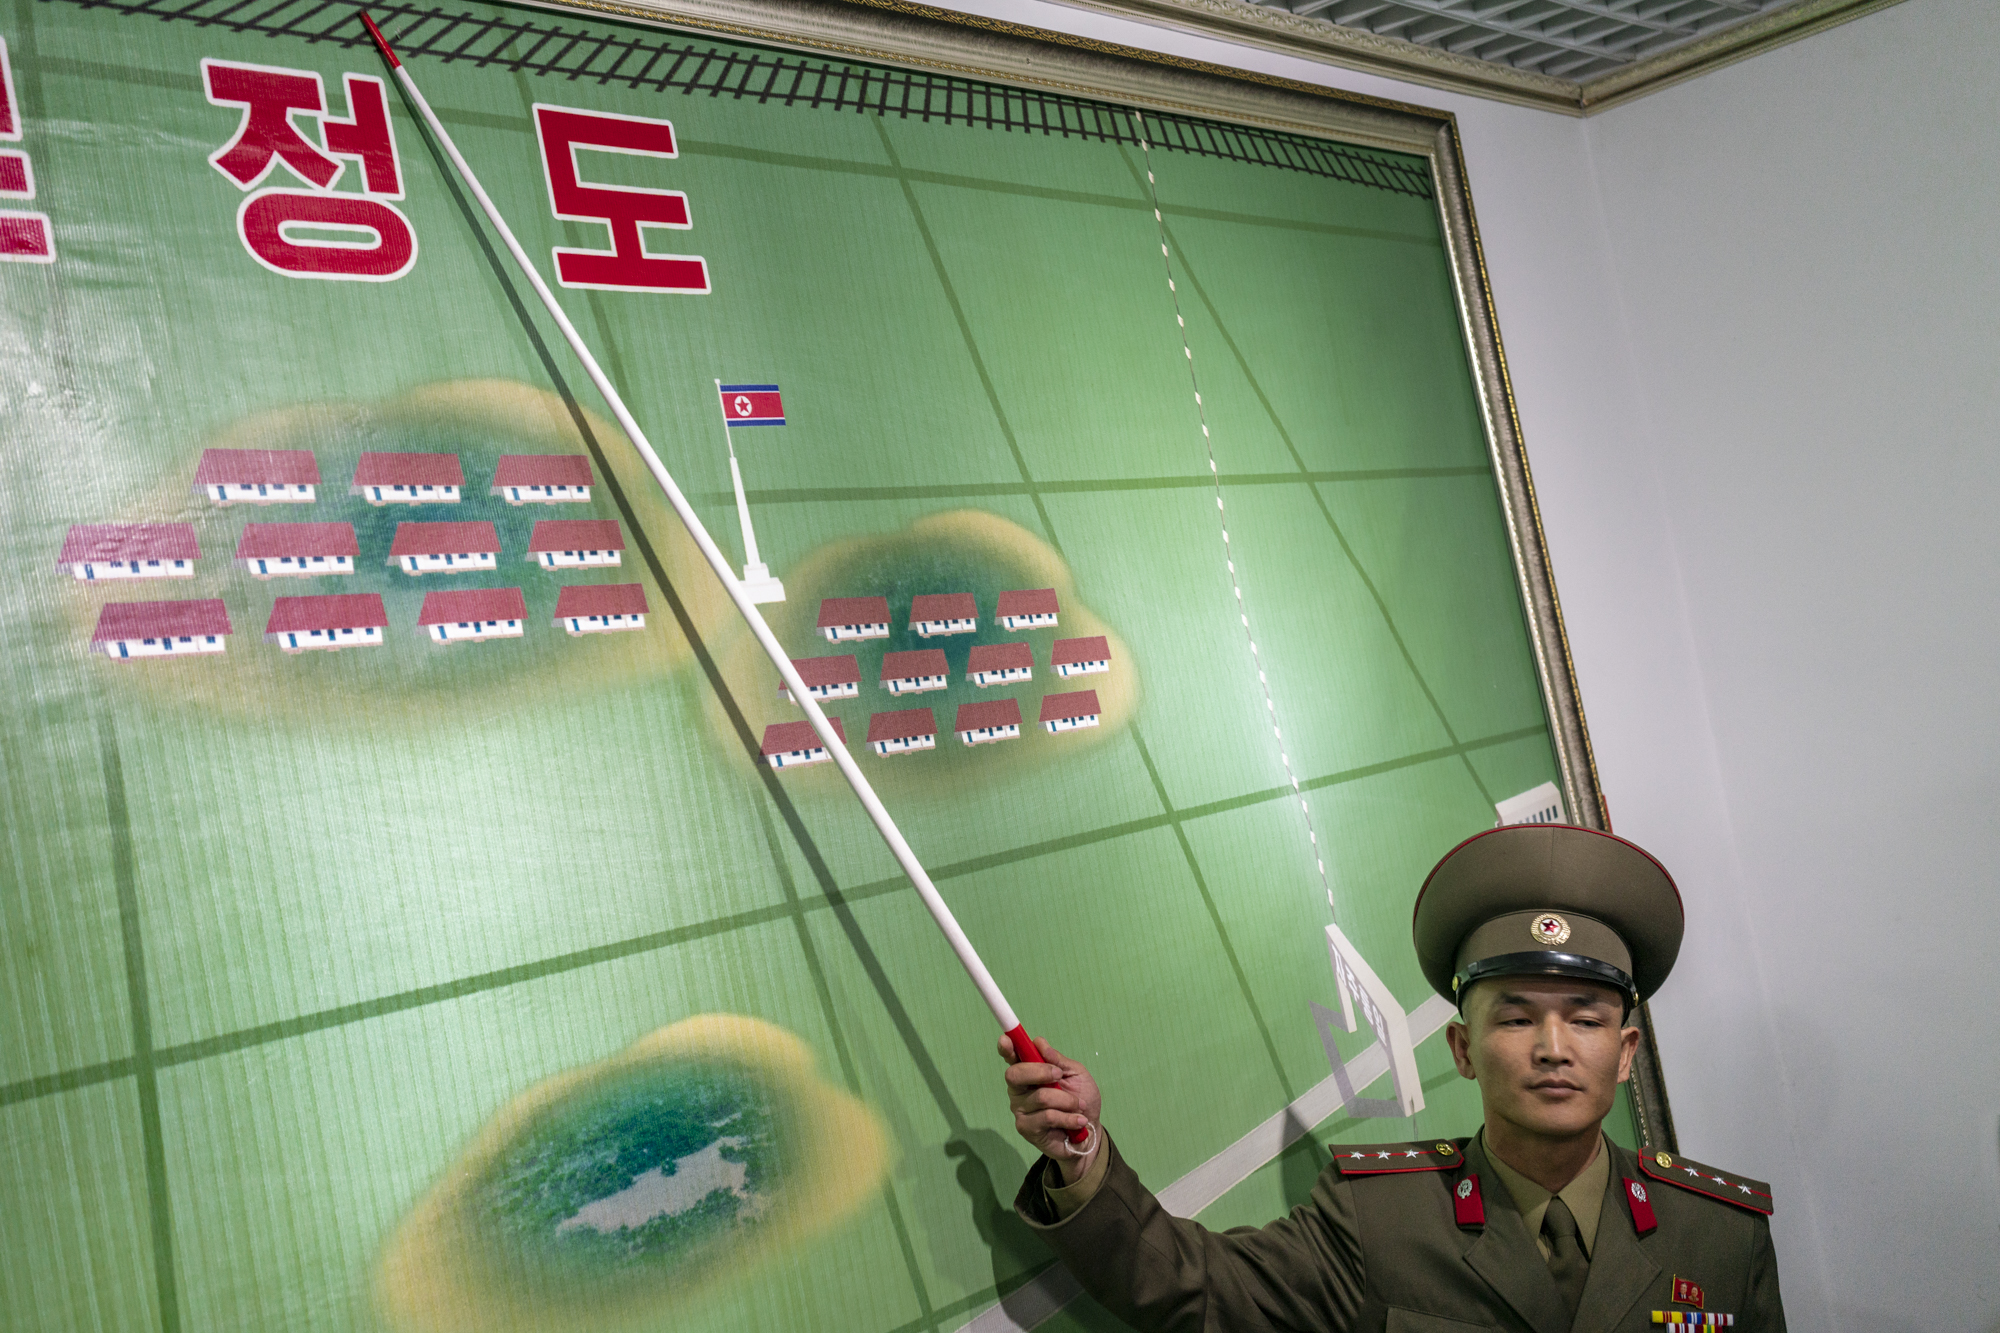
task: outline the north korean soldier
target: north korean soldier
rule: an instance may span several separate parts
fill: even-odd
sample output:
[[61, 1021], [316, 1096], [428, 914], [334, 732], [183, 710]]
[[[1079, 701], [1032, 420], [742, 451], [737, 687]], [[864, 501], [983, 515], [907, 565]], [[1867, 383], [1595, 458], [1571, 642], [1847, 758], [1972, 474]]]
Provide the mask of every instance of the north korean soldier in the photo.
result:
[[[1485, 1122], [1471, 1138], [1338, 1146], [1307, 1202], [1268, 1226], [1217, 1233], [1166, 1213], [1100, 1127], [1100, 1094], [1085, 1067], [1044, 1045], [1041, 1059], [1009, 1064], [1006, 1076], [1018, 1131], [1042, 1152], [1015, 1204], [1101, 1304], [1138, 1329], [1457, 1333], [1483, 1328], [1540, 1333], [1630, 1333], [1672, 1325], [1731, 1326], [1770, 1333], [1785, 1327], [1768, 1220], [1773, 1204], [1766, 1184], [1650, 1147], [1635, 1154], [1610, 1141], [1601, 1127], [1641, 1040], [1631, 1010], [1664, 982], [1679, 950], [1684, 923], [1678, 891], [1664, 868], [1633, 843], [1579, 826], [1525, 825], [1488, 830], [1458, 845], [1437, 864], [1417, 897], [1413, 942], [1427, 981], [1459, 1008], [1445, 1035], [1460, 1074], [1479, 1083]], [[1092, 1130], [1080, 1157], [1066, 1146], [1070, 1130]]]

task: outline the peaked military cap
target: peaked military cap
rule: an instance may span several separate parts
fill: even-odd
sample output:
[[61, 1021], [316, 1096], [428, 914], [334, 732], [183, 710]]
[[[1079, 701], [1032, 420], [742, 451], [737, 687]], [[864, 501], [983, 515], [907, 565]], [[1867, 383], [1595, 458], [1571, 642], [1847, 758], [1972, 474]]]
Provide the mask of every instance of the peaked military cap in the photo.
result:
[[1579, 826], [1523, 823], [1488, 830], [1465, 840], [1439, 860], [1418, 895], [1413, 921], [1414, 945], [1425, 977], [1438, 993], [1458, 1005], [1465, 989], [1484, 977], [1529, 975], [1575, 976], [1615, 987], [1636, 1003], [1650, 997], [1667, 978], [1679, 951], [1684, 929], [1683, 905], [1670, 874], [1650, 855], [1625, 839]]

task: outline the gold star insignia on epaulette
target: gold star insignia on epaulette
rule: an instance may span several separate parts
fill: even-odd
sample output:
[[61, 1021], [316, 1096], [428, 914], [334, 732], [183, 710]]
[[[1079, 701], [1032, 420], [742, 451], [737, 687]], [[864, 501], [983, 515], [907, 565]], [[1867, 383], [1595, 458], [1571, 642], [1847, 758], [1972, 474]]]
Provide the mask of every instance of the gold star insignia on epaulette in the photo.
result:
[[1333, 1153], [1335, 1164], [1343, 1173], [1359, 1176], [1449, 1170], [1462, 1160], [1460, 1149], [1448, 1142], [1441, 1142], [1434, 1149], [1423, 1143], [1403, 1143], [1380, 1145], [1346, 1145], [1344, 1150]]
[[1767, 1215], [1773, 1211], [1770, 1187], [1762, 1182], [1736, 1176], [1661, 1151], [1642, 1154], [1638, 1160], [1643, 1174], [1701, 1195]]

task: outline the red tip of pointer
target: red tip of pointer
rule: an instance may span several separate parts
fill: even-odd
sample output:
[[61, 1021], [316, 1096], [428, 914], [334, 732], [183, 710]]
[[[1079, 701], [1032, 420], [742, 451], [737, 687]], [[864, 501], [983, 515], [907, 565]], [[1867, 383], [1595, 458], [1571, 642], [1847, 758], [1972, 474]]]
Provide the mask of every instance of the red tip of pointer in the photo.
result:
[[362, 11], [359, 16], [371, 37], [392, 68], [400, 68], [400, 62], [378, 27], [366, 11]]

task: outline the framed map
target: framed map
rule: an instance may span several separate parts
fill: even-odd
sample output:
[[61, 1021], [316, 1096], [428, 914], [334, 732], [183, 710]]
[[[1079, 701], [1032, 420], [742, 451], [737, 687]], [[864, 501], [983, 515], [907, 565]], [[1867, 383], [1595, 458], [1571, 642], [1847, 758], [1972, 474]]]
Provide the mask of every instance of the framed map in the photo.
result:
[[[0, 0], [0, 396], [6, 420], [0, 789], [7, 851], [0, 929], [0, 1203], [11, 1220], [0, 1320], [8, 1328], [416, 1330], [830, 1328], [868, 1333], [1103, 1325], [1008, 1207], [1029, 1158], [1007, 1115], [991, 1019], [721, 587], [346, 5], [325, 0]], [[1444, 849], [1503, 818], [1604, 823], [1450, 118], [901, 8], [693, 3], [662, 10], [413, 2], [374, 13], [1034, 1032], [1091, 1065], [1124, 1152], [1176, 1210], [1217, 1226], [1264, 1221], [1301, 1197], [1335, 1143], [1471, 1133], [1480, 1102], [1454, 1071], [1408, 940], [1413, 894]], [[1674, 1146], [1651, 1048], [1614, 1134]]]

